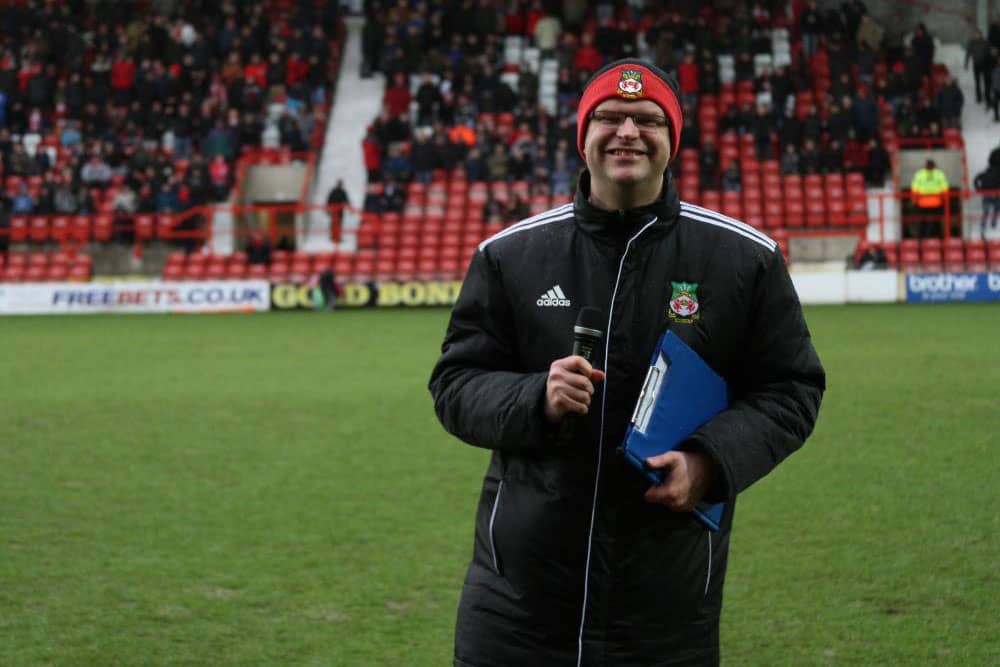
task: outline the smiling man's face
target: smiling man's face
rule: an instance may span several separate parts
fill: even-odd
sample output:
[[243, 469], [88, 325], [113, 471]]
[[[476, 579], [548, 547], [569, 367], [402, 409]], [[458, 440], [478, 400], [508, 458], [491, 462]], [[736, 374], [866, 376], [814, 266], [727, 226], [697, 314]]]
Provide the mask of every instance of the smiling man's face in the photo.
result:
[[[650, 203], [659, 195], [671, 148], [668, 125], [638, 127], [631, 117], [618, 124], [603, 123], [593, 119], [588, 123], [584, 141], [584, 152], [586, 163], [591, 175], [591, 192], [599, 203], [611, 208], [630, 208]], [[607, 99], [595, 108], [595, 114], [626, 114], [665, 118], [664, 112], [656, 103], [649, 100], [631, 101]]]

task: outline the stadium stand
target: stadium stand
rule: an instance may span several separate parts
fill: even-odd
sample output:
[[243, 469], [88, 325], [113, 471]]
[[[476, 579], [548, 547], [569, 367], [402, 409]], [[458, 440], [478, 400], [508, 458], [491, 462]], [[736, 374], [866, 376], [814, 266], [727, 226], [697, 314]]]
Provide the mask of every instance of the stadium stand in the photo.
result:
[[[382, 112], [372, 120], [363, 146], [369, 183], [352, 244], [294, 260], [274, 249], [266, 263], [249, 262], [244, 251], [224, 256], [190, 252], [170, 255], [161, 275], [170, 279], [303, 278], [329, 266], [344, 280], [458, 278], [479, 241], [515, 221], [570, 201], [581, 162], [575, 147], [575, 108], [580, 88], [594, 67], [627, 54], [650, 58], [678, 75], [686, 125], [672, 171], [682, 198], [744, 220], [774, 236], [787, 256], [791, 237], [840, 234], [863, 239], [870, 225], [871, 188], [884, 185], [902, 145], [964, 149], [951, 74], [934, 56], [933, 38], [922, 28], [905, 45], [893, 46], [870, 35], [878, 28], [859, 3], [845, 3], [804, 20], [802, 3], [754, 3], [729, 14], [708, 3], [691, 4], [687, 12], [662, 6], [589, 5], [581, 15], [549, 12], [532, 3], [466, 3], [446, 13], [444, 3], [372, 3], [367, 3], [362, 39], [363, 74], [382, 73], [388, 82]], [[331, 72], [336, 69], [341, 24], [333, 3], [263, 0], [234, 4], [181, 2], [175, 16], [121, 11], [73, 14], [69, 6], [4, 4], [6, 32], [0, 50], [0, 81], [14, 89], [0, 133], [4, 157], [3, 190], [11, 213], [5, 241], [26, 252], [43, 248], [52, 256], [86, 252], [86, 244], [185, 239], [188, 252], [205, 236], [199, 206], [228, 198], [250, 164], [316, 156], [331, 98]], [[993, 266], [989, 246], [922, 248], [887, 241], [878, 245], [891, 267]], [[65, 52], [37, 49], [29, 37], [39, 25], [47, 26], [46, 38], [69, 43]], [[4, 263], [4, 280], [22, 280], [25, 274]], [[736, 180], [721, 178], [732, 164]]]
[[76, 3], [2, 2], [0, 8], [4, 29], [0, 39], [0, 150], [1, 208], [13, 214], [0, 229], [6, 244], [28, 244], [78, 253], [88, 252], [86, 243], [135, 242], [199, 238], [205, 217], [189, 213], [208, 204], [228, 200], [240, 157], [277, 160], [291, 152], [309, 151], [311, 140], [321, 135], [329, 97], [330, 71], [335, 71], [340, 18], [335, 3], [277, 0], [217, 3], [190, 1], [176, 3], [170, 16], [157, 13], [155, 3]]

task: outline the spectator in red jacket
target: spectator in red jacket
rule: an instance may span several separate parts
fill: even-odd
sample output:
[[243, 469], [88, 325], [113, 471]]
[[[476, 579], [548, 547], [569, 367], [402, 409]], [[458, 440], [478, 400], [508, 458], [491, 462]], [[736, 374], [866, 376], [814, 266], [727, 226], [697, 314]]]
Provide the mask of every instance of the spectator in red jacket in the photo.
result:
[[244, 67], [244, 74], [246, 78], [251, 79], [261, 88], [267, 88], [267, 64], [262, 59], [260, 53], [254, 52], [251, 56], [250, 61]]
[[407, 79], [405, 74], [401, 72], [397, 72], [394, 77], [392, 85], [386, 88], [384, 95], [384, 106], [388, 109], [391, 116], [404, 116], [408, 114], [411, 100], [411, 95]]
[[286, 82], [289, 88], [293, 87], [298, 83], [306, 79], [309, 73], [309, 63], [302, 57], [298, 51], [293, 51], [288, 58], [286, 66]]
[[381, 180], [382, 149], [376, 135], [374, 126], [369, 126], [365, 137], [362, 143], [365, 165], [370, 183]]
[[574, 67], [578, 72], [585, 71], [592, 74], [602, 66], [602, 57], [601, 53], [594, 45], [594, 39], [592, 33], [584, 32], [581, 37], [581, 44], [577, 49], [574, 56]]
[[131, 101], [132, 91], [135, 81], [136, 65], [123, 49], [119, 49], [111, 65], [110, 76], [111, 87], [114, 93], [115, 99], [119, 104], [127, 104]]
[[214, 196], [218, 202], [226, 199], [230, 185], [230, 177], [231, 173], [229, 165], [222, 155], [216, 155], [209, 164], [209, 174]]
[[684, 104], [697, 105], [697, 96], [699, 92], [699, 69], [695, 59], [695, 53], [690, 51], [685, 54], [683, 61], [677, 68], [679, 86], [681, 99]]

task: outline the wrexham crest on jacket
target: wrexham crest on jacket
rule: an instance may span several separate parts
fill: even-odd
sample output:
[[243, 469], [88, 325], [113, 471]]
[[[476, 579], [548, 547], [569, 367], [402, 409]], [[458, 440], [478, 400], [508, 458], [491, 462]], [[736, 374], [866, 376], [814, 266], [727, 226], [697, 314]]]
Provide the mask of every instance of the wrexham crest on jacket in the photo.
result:
[[697, 294], [698, 283], [672, 282], [672, 293], [669, 303], [668, 316], [675, 322], [689, 324], [700, 318], [700, 306]]
[[643, 96], [642, 70], [636, 70], [622, 69], [621, 76], [618, 86], [618, 91], [619, 96], [629, 99], [633, 99]]

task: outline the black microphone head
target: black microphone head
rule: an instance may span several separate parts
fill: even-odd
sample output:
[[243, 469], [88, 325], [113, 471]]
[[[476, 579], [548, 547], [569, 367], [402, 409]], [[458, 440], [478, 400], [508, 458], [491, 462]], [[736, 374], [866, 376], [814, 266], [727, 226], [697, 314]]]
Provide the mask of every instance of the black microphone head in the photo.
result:
[[592, 337], [599, 339], [603, 337], [604, 317], [600, 309], [589, 306], [584, 306], [579, 312], [574, 330], [575, 335], [582, 335]]

